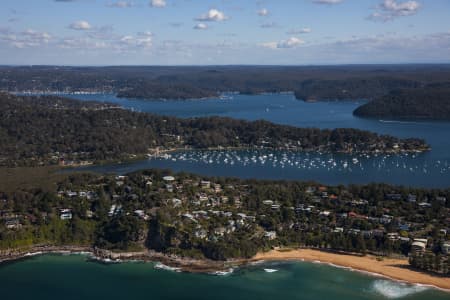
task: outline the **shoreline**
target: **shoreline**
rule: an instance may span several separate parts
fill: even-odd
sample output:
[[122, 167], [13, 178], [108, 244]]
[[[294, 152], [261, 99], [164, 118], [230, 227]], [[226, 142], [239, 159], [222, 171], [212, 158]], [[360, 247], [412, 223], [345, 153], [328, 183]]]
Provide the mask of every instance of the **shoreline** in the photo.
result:
[[450, 277], [441, 276], [437, 274], [432, 274], [411, 268], [407, 259], [385, 258], [379, 260], [374, 256], [369, 255], [361, 256], [343, 253], [325, 251], [313, 249], [297, 249], [285, 251], [273, 250], [266, 252], [260, 252], [255, 256], [249, 260], [250, 262], [269, 261], [301, 261], [313, 263], [327, 264], [331, 266], [359, 272], [372, 276], [381, 277], [395, 281], [416, 285], [431, 287], [450, 293]]
[[236, 267], [242, 265], [245, 260], [223, 261], [215, 261], [207, 259], [198, 259], [165, 254], [151, 250], [145, 250], [137, 252], [118, 252], [86, 246], [38, 246], [26, 249], [18, 250], [12, 250], [0, 251], [0, 266], [4, 264], [17, 262], [34, 256], [43, 255], [49, 255], [53, 254], [60, 255], [83, 254], [87, 255], [89, 259], [101, 263], [123, 263], [135, 261], [150, 262], [160, 263], [166, 266], [170, 269], [178, 270], [182, 272], [194, 273], [217, 274], [227, 271], [232, 267]]
[[359, 272], [372, 277], [377, 277], [408, 284], [433, 288], [450, 293], [450, 277], [442, 276], [425, 272], [411, 268], [407, 259], [385, 258], [379, 260], [373, 255], [360, 256], [355, 254], [332, 252], [314, 249], [276, 250], [257, 253], [254, 257], [247, 259], [238, 259], [226, 261], [216, 261], [205, 259], [198, 259], [169, 255], [151, 250], [146, 250], [138, 252], [117, 252], [84, 246], [43, 246], [21, 251], [10, 251], [9, 256], [0, 251], [0, 265], [15, 262], [39, 255], [74, 255], [79, 254], [86, 255], [88, 259], [102, 263], [124, 263], [137, 261], [146, 262], [153, 262], [159, 264], [158, 269], [165, 269], [180, 272], [216, 275], [227, 275], [237, 268], [244, 268], [251, 265], [267, 262], [304, 262], [322, 264], [346, 270]]

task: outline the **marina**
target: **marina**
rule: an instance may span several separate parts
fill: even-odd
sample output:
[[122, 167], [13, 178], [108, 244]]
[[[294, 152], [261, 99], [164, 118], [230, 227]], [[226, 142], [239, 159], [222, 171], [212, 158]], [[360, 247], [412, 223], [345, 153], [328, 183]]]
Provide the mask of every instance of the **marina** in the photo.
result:
[[[90, 171], [102, 173], [112, 173], [123, 174], [139, 170], [151, 168], [170, 169], [174, 171], [183, 171], [195, 173], [207, 176], [230, 176], [242, 178], [275, 179], [316, 181], [326, 184], [347, 184], [354, 183], [387, 182], [391, 184], [416, 186], [421, 187], [447, 187], [450, 173], [450, 162], [446, 160], [428, 160], [425, 154], [378, 155], [366, 155], [350, 156], [342, 154], [322, 154], [285, 151], [255, 150], [192, 150], [167, 153], [160, 156], [138, 161], [81, 167], [75, 169], [81, 171]], [[66, 169], [70, 171], [74, 169]]]
[[332, 128], [351, 127], [399, 137], [415, 137], [424, 138], [431, 147], [431, 151], [407, 154], [366, 154], [354, 155], [299, 152], [255, 149], [251, 150], [191, 150], [166, 153], [143, 160], [124, 163], [80, 167], [79, 170], [122, 174], [147, 168], [160, 168], [191, 172], [209, 176], [237, 176], [243, 178], [301, 180], [313, 180], [328, 184], [343, 184], [380, 182], [421, 187], [445, 187], [449, 185], [450, 163], [450, 140], [446, 138], [450, 129], [450, 122], [377, 120], [356, 118], [351, 112], [364, 101], [305, 102], [297, 100], [291, 94], [247, 95], [234, 95], [220, 99], [177, 101], [155, 101], [119, 98], [111, 94], [87, 94], [77, 95], [69, 94], [65, 96], [84, 101], [93, 101], [110, 102], [131, 110], [187, 118], [209, 116], [215, 115], [250, 120], [264, 119], [276, 123], [302, 127]]

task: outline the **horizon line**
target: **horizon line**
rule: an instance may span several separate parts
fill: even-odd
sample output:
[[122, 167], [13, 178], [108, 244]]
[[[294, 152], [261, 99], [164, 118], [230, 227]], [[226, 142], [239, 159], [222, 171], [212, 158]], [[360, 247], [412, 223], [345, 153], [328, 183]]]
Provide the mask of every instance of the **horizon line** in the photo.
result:
[[153, 64], [123, 64], [112, 65], [105, 64], [93, 65], [85, 64], [87, 65], [79, 64], [0, 64], [0, 67], [320, 67], [353, 66], [426, 66], [428, 65], [433, 66], [437, 65], [446, 66], [450, 66], [450, 61], [448, 62], [422, 62], [400, 63], [353, 63], [331, 64], [203, 64], [181, 64], [177, 65]]

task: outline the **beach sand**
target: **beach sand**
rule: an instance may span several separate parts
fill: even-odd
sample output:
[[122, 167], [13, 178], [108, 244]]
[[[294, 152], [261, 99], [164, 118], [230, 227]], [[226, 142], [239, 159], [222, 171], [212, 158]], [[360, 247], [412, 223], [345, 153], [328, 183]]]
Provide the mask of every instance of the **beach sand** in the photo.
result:
[[342, 267], [346, 267], [365, 272], [374, 273], [394, 279], [415, 284], [431, 285], [443, 289], [450, 291], [450, 278], [432, 275], [411, 269], [407, 259], [397, 259], [385, 258], [381, 261], [377, 260], [375, 256], [359, 256], [347, 254], [342, 254], [310, 249], [299, 249], [286, 251], [272, 250], [268, 252], [260, 253], [253, 257], [251, 261], [279, 261], [290, 260], [319, 261], [323, 263], [328, 263]]

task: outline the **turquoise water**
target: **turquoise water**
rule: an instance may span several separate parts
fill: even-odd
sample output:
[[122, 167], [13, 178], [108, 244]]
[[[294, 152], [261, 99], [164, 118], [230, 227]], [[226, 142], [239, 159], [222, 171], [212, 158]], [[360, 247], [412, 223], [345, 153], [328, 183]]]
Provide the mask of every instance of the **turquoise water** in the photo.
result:
[[[2, 299], [77, 299], [112, 299], [246, 299], [343, 299], [348, 300], [359, 299], [449, 299], [449, 294], [430, 288], [403, 284], [325, 265], [309, 263], [272, 263], [268, 265], [258, 265], [238, 270], [227, 276], [179, 273], [154, 269], [152, 263], [130, 263], [107, 265], [87, 261], [85, 256], [64, 256], [47, 255], [35, 257], [15, 263], [0, 265], [0, 289]], [[264, 268], [276, 269], [274, 273], [265, 272]]]
[[[297, 100], [291, 95], [276, 95], [233, 95], [226, 99], [195, 100], [189, 101], [152, 101], [118, 98], [113, 95], [67, 95], [80, 100], [94, 100], [115, 103], [132, 110], [182, 117], [193, 117], [217, 115], [249, 120], [264, 119], [276, 123], [302, 127], [334, 128], [349, 127], [372, 131], [382, 134], [389, 134], [400, 137], [423, 137], [432, 147], [432, 151], [416, 155], [364, 157], [356, 156], [312, 154], [294, 154], [287, 152], [276, 152], [270, 153], [258, 151], [229, 152], [230, 157], [219, 151], [179, 153], [165, 159], [156, 159], [117, 165], [111, 165], [87, 168], [92, 171], [122, 173], [148, 168], [169, 168], [176, 171], [185, 171], [210, 176], [237, 176], [243, 178], [309, 180], [314, 180], [326, 184], [339, 184], [379, 182], [420, 187], [437, 187], [444, 188], [450, 186], [450, 122], [428, 122], [376, 120], [357, 118], [351, 112], [363, 102], [350, 101], [309, 103]], [[263, 158], [272, 155], [270, 159]]]

